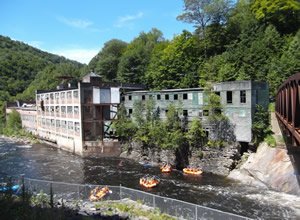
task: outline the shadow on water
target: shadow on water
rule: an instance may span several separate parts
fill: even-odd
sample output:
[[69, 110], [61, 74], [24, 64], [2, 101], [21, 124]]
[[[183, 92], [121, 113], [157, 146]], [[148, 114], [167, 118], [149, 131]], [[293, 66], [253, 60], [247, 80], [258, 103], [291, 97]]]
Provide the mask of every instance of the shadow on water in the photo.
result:
[[[295, 218], [294, 206], [300, 205], [300, 198], [298, 197], [242, 185], [224, 178], [224, 177], [206, 173], [200, 176], [192, 176], [183, 174], [181, 170], [175, 170], [168, 174], [161, 173], [158, 167], [152, 167], [146, 168], [140, 164], [128, 159], [118, 158], [83, 158], [61, 150], [41, 145], [35, 145], [30, 148], [24, 148], [12, 143], [5, 143], [0, 137], [0, 173], [15, 175], [25, 174], [26, 177], [40, 179], [74, 183], [110, 185], [121, 185], [159, 195], [173, 198], [206, 206], [254, 218], [275, 219], [280, 219]], [[139, 179], [147, 174], [156, 175], [161, 179], [161, 183], [155, 188], [149, 189], [145, 189], [139, 185]]]

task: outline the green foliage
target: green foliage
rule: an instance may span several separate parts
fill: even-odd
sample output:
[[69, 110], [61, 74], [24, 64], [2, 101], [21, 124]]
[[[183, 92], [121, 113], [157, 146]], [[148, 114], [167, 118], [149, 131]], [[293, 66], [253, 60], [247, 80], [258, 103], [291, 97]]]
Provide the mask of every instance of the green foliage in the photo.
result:
[[195, 120], [194, 118], [190, 124], [190, 126], [188, 132], [186, 133], [186, 137], [189, 143], [192, 148], [197, 148], [201, 147], [205, 144], [206, 140], [206, 135], [201, 123], [201, 122], [199, 119], [195, 118]]
[[20, 115], [17, 111], [13, 109], [11, 113], [7, 115], [7, 120], [5, 128], [3, 130], [4, 134], [10, 136], [14, 135], [18, 135], [22, 128], [22, 123]]
[[157, 29], [152, 29], [150, 32], [146, 33], [143, 32], [136, 38], [130, 43], [128, 45], [121, 57], [118, 68], [118, 79], [123, 82], [140, 83], [144, 82], [144, 75], [148, 66], [153, 48], [160, 42], [163, 41], [162, 32]]
[[183, 31], [181, 35], [176, 36], [170, 43], [161, 45], [160, 46], [161, 51], [156, 50], [152, 57], [148, 70], [146, 73], [146, 80], [152, 87], [156, 89], [169, 88], [181, 88], [194, 87], [198, 85], [197, 79], [198, 77], [197, 71], [199, 63], [200, 54], [199, 45], [199, 38], [187, 31]]
[[118, 67], [121, 57], [127, 46], [127, 43], [123, 41], [115, 39], [112, 39], [104, 44], [104, 46], [100, 52], [91, 60], [88, 66], [90, 70], [97, 73], [104, 78], [103, 79], [103, 80], [110, 81], [116, 78], [117, 77]]
[[122, 142], [130, 141], [133, 139], [135, 132], [136, 134], [137, 127], [127, 115], [126, 109], [122, 103], [118, 109], [117, 118], [117, 119], [113, 126], [116, 132], [116, 134]]
[[275, 102], [271, 102], [270, 104], [269, 102], [268, 111], [271, 112], [275, 112]]
[[268, 145], [268, 146], [273, 148], [276, 147], [276, 141], [273, 135], [270, 134], [266, 136], [264, 140]]
[[120, 213], [120, 212], [124, 213], [124, 212], [128, 214], [131, 218], [135, 219], [136, 218], [146, 218], [150, 220], [154, 220], [158, 219], [163, 220], [171, 220], [175, 219], [175, 218], [171, 216], [164, 213], [161, 213], [159, 209], [153, 209], [147, 210], [143, 208], [139, 202], [137, 203], [129, 203], [131, 204], [116, 202], [102, 202], [104, 203], [94, 205], [97, 208], [103, 208], [107, 210], [109, 210], [109, 212], [103, 214], [107, 214], [112, 215], [112, 213]]
[[270, 129], [270, 118], [268, 110], [261, 106], [262, 105], [257, 105], [256, 108], [256, 112], [255, 112], [252, 124], [253, 142], [257, 145], [261, 142], [269, 135], [272, 133]]
[[201, 28], [204, 33], [204, 31], [205, 27], [209, 24], [213, 23], [221, 24], [226, 22], [227, 14], [228, 13], [230, 9], [230, 5], [231, 1], [229, 0], [205, 0], [207, 1], [199, 0], [184, 0], [184, 12], [176, 18], [179, 20], [189, 23], [193, 23], [197, 27]]
[[270, 23], [276, 26], [278, 30], [282, 33], [292, 33], [299, 30], [300, 26], [300, 2], [297, 0], [254, 0], [251, 6], [256, 18], [259, 20]]
[[[51, 65], [57, 65], [61, 64], [66, 63], [73, 66], [78, 69], [82, 67], [83, 65], [77, 62], [68, 60], [63, 57], [44, 52], [18, 41], [14, 41], [7, 37], [0, 36], [0, 97], [2, 98], [4, 92], [5, 99], [0, 99], [8, 101], [8, 95], [12, 97], [23, 92], [28, 86], [34, 80], [38, 77], [37, 74], [45, 68]], [[36, 89], [40, 89], [38, 84], [36, 84], [34, 89], [29, 92], [33, 92], [33, 96]], [[47, 77], [51, 77], [50, 73]]]
[[50, 196], [45, 193], [41, 190], [38, 194], [32, 196], [30, 200], [31, 204], [34, 206], [35, 206], [43, 208], [49, 208], [50, 206]]
[[209, 135], [209, 139], [208, 146], [217, 146], [222, 147], [225, 143], [226, 142], [233, 142], [237, 139], [236, 138], [234, 134], [234, 127], [230, 122], [228, 118], [223, 113], [223, 106], [221, 105], [221, 101], [219, 96], [212, 92], [206, 92], [207, 101], [205, 102], [207, 103], [204, 109], [209, 111], [208, 121], [212, 129]]

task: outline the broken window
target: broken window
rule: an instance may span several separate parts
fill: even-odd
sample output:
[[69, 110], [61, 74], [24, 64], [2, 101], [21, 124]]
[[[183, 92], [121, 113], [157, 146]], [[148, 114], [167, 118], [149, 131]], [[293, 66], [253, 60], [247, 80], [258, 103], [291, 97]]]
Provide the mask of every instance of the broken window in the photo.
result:
[[240, 93], [240, 103], [246, 103], [246, 91], [245, 90], [241, 90]]
[[226, 95], [227, 104], [232, 104], [232, 91], [228, 91], [227, 90]]

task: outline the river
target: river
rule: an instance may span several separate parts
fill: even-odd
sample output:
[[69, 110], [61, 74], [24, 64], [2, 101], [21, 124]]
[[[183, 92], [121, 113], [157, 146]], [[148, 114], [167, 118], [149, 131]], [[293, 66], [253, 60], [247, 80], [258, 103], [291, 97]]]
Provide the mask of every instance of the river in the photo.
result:
[[0, 175], [19, 175], [23, 174], [27, 177], [31, 178], [55, 181], [75, 183], [83, 183], [107, 185], [121, 185], [145, 191], [139, 184], [139, 178], [147, 174], [158, 175], [161, 179], [161, 183], [158, 187], [151, 189], [146, 189], [148, 192], [206, 206], [256, 219], [300, 219], [300, 197], [279, 192], [242, 185], [236, 182], [232, 181], [220, 176], [205, 173], [200, 176], [189, 176], [185, 175], [180, 171], [175, 171], [169, 174], [162, 174], [158, 167], [145, 168], [137, 162], [121, 158], [85, 158], [51, 147], [39, 144], [33, 146], [15, 143], [6, 139], [0, 138]]

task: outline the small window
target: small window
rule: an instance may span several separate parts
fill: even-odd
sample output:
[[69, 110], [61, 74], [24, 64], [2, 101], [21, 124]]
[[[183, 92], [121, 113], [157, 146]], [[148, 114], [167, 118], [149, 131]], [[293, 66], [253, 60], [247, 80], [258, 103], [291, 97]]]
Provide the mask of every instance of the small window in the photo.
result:
[[125, 101], [125, 97], [123, 95], [121, 98], [122, 101]]
[[184, 100], [188, 99], [188, 95], [189, 94], [185, 93], [183, 95], [183, 100]]
[[132, 109], [128, 109], [129, 114], [132, 114], [133, 110]]
[[165, 94], [165, 100], [169, 100], [169, 94]]
[[74, 91], [73, 93], [73, 97], [76, 98], [78, 98], [78, 91]]
[[220, 96], [220, 92], [215, 92], [216, 95]]
[[188, 110], [183, 110], [183, 116], [187, 117], [188, 115]]
[[145, 95], [142, 95], [142, 100], [145, 100]]
[[246, 91], [245, 90], [241, 90], [240, 93], [240, 103], [246, 103]]
[[230, 104], [232, 103], [232, 91], [227, 91], [226, 95], [227, 103]]
[[161, 95], [159, 94], [157, 94], [157, 100], [161, 100]]
[[174, 100], [178, 100], [178, 94], [174, 94]]
[[128, 100], [132, 100], [132, 96], [130, 94], [128, 97]]
[[209, 110], [203, 110], [203, 116], [209, 116]]

